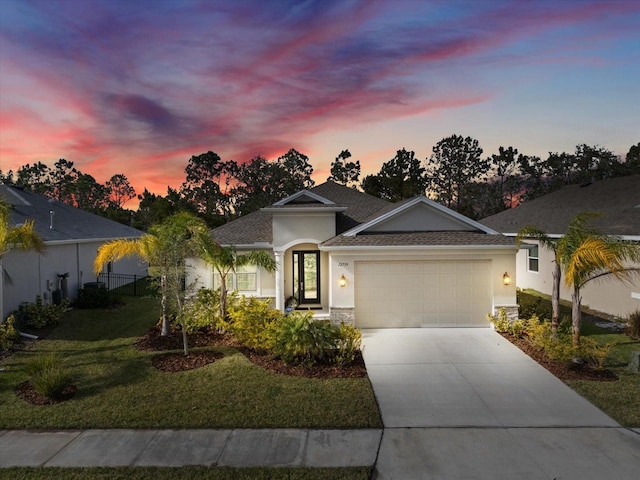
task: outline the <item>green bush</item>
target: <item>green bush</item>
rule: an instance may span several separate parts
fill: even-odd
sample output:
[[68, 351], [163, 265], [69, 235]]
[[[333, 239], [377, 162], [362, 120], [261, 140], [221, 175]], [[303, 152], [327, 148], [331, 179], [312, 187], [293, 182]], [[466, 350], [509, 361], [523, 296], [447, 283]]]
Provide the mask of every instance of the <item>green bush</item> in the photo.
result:
[[50, 304], [45, 304], [38, 294], [34, 303], [24, 303], [20, 305], [18, 309], [13, 313], [15, 317], [18, 328], [29, 328], [40, 329], [49, 326], [54, 326], [58, 324], [60, 319], [69, 305], [69, 300], [65, 299], [60, 305]]
[[634, 338], [640, 338], [640, 310], [636, 310], [636, 311], [629, 315], [629, 318], [627, 324], [627, 334]]
[[10, 315], [4, 322], [0, 323], [0, 351], [4, 351], [9, 349], [19, 338], [19, 333], [15, 326], [15, 319], [14, 315]]
[[63, 361], [57, 356], [53, 354], [47, 355], [40, 355], [28, 362], [25, 368], [26, 372], [30, 375], [30, 381], [36, 391], [50, 399], [59, 399], [62, 395], [66, 387], [71, 384], [71, 377], [67, 368], [63, 365]]
[[75, 305], [77, 308], [86, 309], [91, 309], [108, 308], [114, 305], [115, 299], [108, 289], [103, 286], [90, 286], [78, 290], [78, 296]]
[[224, 326], [220, 317], [220, 295], [219, 290], [214, 290], [202, 288], [197, 292], [195, 296], [188, 300], [183, 310], [182, 315], [188, 333], [203, 329], [224, 330]]
[[528, 340], [535, 346], [542, 349], [549, 358], [563, 362], [569, 362], [576, 358], [580, 358], [593, 365], [599, 368], [603, 368], [604, 363], [615, 344], [609, 343], [603, 345], [588, 337], [582, 336], [578, 346], [574, 346], [570, 329], [567, 331], [566, 326], [558, 329], [557, 336], [553, 336], [550, 322], [546, 321], [541, 322], [531, 319], [526, 329]]
[[282, 320], [282, 315], [279, 311], [272, 308], [272, 304], [270, 300], [263, 300], [253, 297], [244, 297], [229, 306], [229, 313], [230, 321], [227, 328], [241, 344], [248, 348], [258, 351], [265, 352], [271, 352], [274, 346], [277, 329]]
[[339, 327], [337, 342], [337, 347], [333, 361], [337, 366], [343, 366], [352, 364], [356, 360], [357, 356], [361, 349], [361, 331], [353, 326], [342, 323]]
[[338, 341], [339, 328], [326, 321], [313, 321], [313, 313], [294, 312], [283, 318], [277, 333], [274, 354], [288, 363], [311, 365], [318, 363], [329, 364], [335, 355]]
[[505, 308], [500, 308], [497, 315], [489, 314], [486, 315], [488, 321], [493, 324], [496, 331], [500, 333], [507, 333], [516, 337], [520, 337], [526, 330], [527, 322], [522, 319], [509, 320]]

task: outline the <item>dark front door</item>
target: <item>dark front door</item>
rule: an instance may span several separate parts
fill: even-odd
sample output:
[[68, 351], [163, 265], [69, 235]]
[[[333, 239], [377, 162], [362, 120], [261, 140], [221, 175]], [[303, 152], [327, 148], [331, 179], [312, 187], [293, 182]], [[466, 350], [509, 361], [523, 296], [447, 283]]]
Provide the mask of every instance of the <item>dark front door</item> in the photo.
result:
[[300, 304], [316, 304], [320, 303], [320, 251], [293, 251], [293, 263], [294, 295]]

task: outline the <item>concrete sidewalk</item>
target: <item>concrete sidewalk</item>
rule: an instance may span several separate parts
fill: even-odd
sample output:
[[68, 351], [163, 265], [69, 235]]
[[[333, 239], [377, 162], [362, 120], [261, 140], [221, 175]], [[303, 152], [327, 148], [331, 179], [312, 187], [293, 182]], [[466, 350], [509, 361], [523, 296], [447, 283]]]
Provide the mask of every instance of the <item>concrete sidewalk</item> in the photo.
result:
[[362, 430], [305, 430], [301, 429], [229, 430], [138, 430], [115, 429], [110, 430], [58, 431], [24, 431], [20, 430], [0, 431], [0, 467], [26, 466], [37, 467], [81, 467], [98, 466], [109, 467], [132, 466], [182, 466], [193, 465], [241, 467], [265, 466], [272, 467], [334, 467], [373, 466], [376, 460], [383, 430], [370, 429]]

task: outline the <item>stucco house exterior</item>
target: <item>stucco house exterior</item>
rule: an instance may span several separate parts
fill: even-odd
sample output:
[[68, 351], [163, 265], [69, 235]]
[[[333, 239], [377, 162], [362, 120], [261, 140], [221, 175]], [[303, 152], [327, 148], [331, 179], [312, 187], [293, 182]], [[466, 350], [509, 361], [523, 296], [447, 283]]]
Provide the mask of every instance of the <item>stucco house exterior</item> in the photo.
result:
[[[528, 225], [533, 225], [544, 231], [552, 238], [560, 238], [564, 233], [570, 220], [577, 214], [584, 211], [598, 212], [602, 214], [590, 224], [607, 234], [619, 236], [627, 240], [640, 243], [640, 174], [579, 185], [572, 185], [525, 203], [517, 207], [483, 219], [481, 223], [510, 237], [515, 237], [520, 229]], [[607, 276], [589, 283], [581, 290], [583, 306], [615, 316], [623, 317], [640, 308], [640, 276], [627, 285]], [[522, 289], [529, 288], [551, 295], [554, 256], [552, 252], [539, 246], [537, 241], [527, 239], [526, 244], [533, 244], [534, 248], [522, 249], [517, 256], [517, 286]], [[564, 284], [564, 279], [561, 285], [561, 299], [571, 300], [571, 292]]]
[[[276, 309], [284, 310], [288, 298], [295, 297], [299, 309], [312, 310], [316, 317], [354, 324], [359, 328], [416, 327], [487, 327], [486, 314], [502, 306], [517, 310], [515, 284], [505, 285], [504, 274], [514, 278], [516, 250], [514, 240], [421, 196], [394, 204], [329, 181], [309, 190], [304, 190], [267, 207], [212, 230], [213, 237], [222, 245], [233, 245], [240, 252], [257, 250], [266, 251], [274, 257], [278, 266], [274, 275], [253, 267], [242, 268], [232, 280], [231, 286], [241, 294], [272, 299]], [[198, 263], [192, 273], [203, 288], [217, 288], [219, 284], [213, 271], [205, 263]]]
[[[46, 302], [53, 302], [55, 290], [60, 290], [62, 279], [58, 276], [66, 274], [67, 296], [72, 300], [77, 297], [77, 292], [85, 283], [97, 281], [93, 269], [93, 263], [99, 246], [107, 241], [120, 238], [136, 238], [142, 235], [141, 231], [56, 201], [33, 192], [0, 184], [0, 197], [11, 205], [10, 219], [11, 225], [21, 225], [26, 220], [33, 220], [35, 230], [46, 243], [46, 253], [42, 255], [33, 251], [9, 250], [2, 260], [2, 275], [0, 285], [0, 310], [3, 320], [23, 302], [34, 302], [38, 294]], [[136, 258], [129, 258], [113, 263], [110, 267], [112, 272], [124, 273], [142, 276], [146, 275], [146, 266]]]

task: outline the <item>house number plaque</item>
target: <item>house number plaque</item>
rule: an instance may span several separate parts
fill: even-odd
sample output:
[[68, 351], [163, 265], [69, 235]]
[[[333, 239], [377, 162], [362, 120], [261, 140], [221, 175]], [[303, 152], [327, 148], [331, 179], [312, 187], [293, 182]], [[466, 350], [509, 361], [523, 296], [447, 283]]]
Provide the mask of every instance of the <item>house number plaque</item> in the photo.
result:
[[340, 267], [345, 267], [349, 266], [349, 263], [347, 262], [339, 262], [338, 265]]

